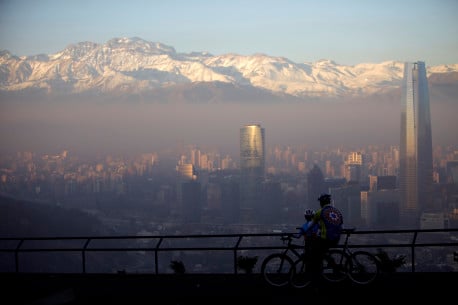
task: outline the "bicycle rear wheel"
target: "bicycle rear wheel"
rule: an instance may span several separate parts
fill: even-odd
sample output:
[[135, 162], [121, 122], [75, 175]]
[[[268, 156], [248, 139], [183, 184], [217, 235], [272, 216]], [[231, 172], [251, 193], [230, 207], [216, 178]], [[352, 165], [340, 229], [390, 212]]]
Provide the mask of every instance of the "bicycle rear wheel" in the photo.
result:
[[292, 287], [297, 288], [304, 288], [308, 286], [312, 281], [312, 275], [309, 269], [310, 269], [309, 266], [304, 258], [301, 258], [294, 262], [294, 263], [291, 269], [290, 278], [290, 283]]
[[347, 263], [349, 260], [349, 255], [342, 250], [338, 249], [330, 249], [326, 254], [323, 260], [322, 273], [322, 277], [330, 282], [341, 282], [347, 278]]
[[263, 261], [261, 268], [261, 273], [265, 281], [271, 285], [276, 287], [280, 287], [285, 286], [289, 284], [290, 276], [290, 271], [293, 264], [292, 259], [288, 256], [284, 254], [280, 253], [275, 253], [266, 257]]
[[376, 257], [372, 254], [368, 252], [364, 251], [357, 251], [352, 254], [350, 259], [347, 264], [348, 270], [348, 275], [351, 280], [355, 283], [365, 285], [373, 282], [377, 277], [379, 273], [379, 263]]

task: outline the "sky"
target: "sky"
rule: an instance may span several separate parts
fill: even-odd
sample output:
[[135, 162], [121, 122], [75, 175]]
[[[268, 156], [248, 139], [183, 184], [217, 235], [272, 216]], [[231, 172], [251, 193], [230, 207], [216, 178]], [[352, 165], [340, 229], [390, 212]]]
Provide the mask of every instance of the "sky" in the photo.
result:
[[355, 65], [359, 63], [377, 63], [390, 60], [403, 61], [425, 61], [428, 66], [458, 63], [458, 0], [396, 0], [372, 1], [368, 0], [278, 1], [271, 0], [253, 1], [231, 0], [227, 1], [173, 0], [162, 1], [148, 0], [88, 0], [69, 1], [53, 0], [0, 0], [0, 49], [5, 49], [18, 56], [56, 53], [71, 44], [84, 41], [103, 43], [115, 37], [139, 37], [149, 41], [160, 42], [175, 48], [177, 52], [187, 53], [195, 51], [205, 51], [215, 55], [234, 53], [241, 55], [263, 54], [285, 57], [295, 62], [313, 62], [323, 59], [330, 59], [342, 65]]

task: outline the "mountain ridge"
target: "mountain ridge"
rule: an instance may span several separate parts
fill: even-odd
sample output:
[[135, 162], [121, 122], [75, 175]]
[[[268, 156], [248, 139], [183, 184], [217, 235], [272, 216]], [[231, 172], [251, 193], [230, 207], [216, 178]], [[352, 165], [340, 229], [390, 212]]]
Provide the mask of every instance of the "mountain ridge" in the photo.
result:
[[[312, 63], [296, 63], [284, 57], [269, 56], [264, 54], [242, 55], [231, 53], [216, 56], [206, 52], [179, 53], [171, 46], [158, 42], [150, 42], [137, 37], [110, 38], [106, 43], [82, 42], [71, 44], [61, 51], [53, 54], [41, 54], [30, 56], [16, 56], [5, 50], [0, 51], [0, 98], [5, 99], [21, 96], [50, 97], [98, 97], [105, 96], [108, 100], [114, 97], [147, 101], [169, 101], [217, 103], [250, 99], [269, 101], [298, 101], [320, 99], [366, 98], [374, 95], [389, 94], [399, 91], [403, 73], [403, 62], [389, 61], [378, 63], [363, 63], [352, 66], [340, 65], [331, 60], [325, 59]], [[458, 82], [458, 64], [427, 67], [428, 76], [432, 86], [446, 87], [446, 92], [455, 93]]]

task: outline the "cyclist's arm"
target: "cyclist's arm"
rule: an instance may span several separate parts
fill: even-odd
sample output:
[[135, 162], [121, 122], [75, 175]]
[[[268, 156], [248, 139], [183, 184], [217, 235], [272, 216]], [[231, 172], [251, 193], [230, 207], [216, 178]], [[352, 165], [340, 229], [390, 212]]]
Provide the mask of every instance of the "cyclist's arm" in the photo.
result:
[[305, 229], [305, 233], [306, 233], [312, 230], [313, 227], [318, 224], [321, 216], [321, 209], [317, 211], [312, 219], [312, 220], [307, 223], [307, 227]]
[[298, 232], [293, 234], [293, 237], [298, 238], [302, 237], [305, 233], [304, 228], [304, 224], [302, 227], [298, 228]]
[[294, 235], [296, 238], [305, 237], [307, 234], [308, 229], [309, 231], [309, 225], [311, 222], [312, 221], [307, 221], [309, 222], [305, 222], [300, 228], [296, 228], [298, 229], [298, 232]]
[[307, 232], [311, 230], [311, 228], [315, 226], [318, 223], [319, 219], [318, 220], [315, 216], [312, 220], [307, 223], [307, 226], [305, 231]]

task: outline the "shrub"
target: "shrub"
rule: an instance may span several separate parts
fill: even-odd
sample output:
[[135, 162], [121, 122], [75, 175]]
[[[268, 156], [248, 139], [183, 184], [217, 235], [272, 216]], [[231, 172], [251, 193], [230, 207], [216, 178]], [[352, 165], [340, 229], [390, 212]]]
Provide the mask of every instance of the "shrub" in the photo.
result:
[[184, 274], [185, 272], [185, 267], [182, 261], [176, 260], [172, 260], [169, 266], [173, 270], [175, 274]]
[[237, 264], [238, 268], [244, 271], [245, 273], [250, 274], [252, 273], [255, 266], [258, 260], [258, 256], [251, 257], [247, 256], [239, 256], [237, 259]]
[[393, 258], [390, 258], [387, 252], [379, 248], [376, 253], [375, 256], [379, 259], [382, 273], [383, 272], [395, 272], [395, 271], [406, 263], [406, 256], [404, 255], [398, 255]]

